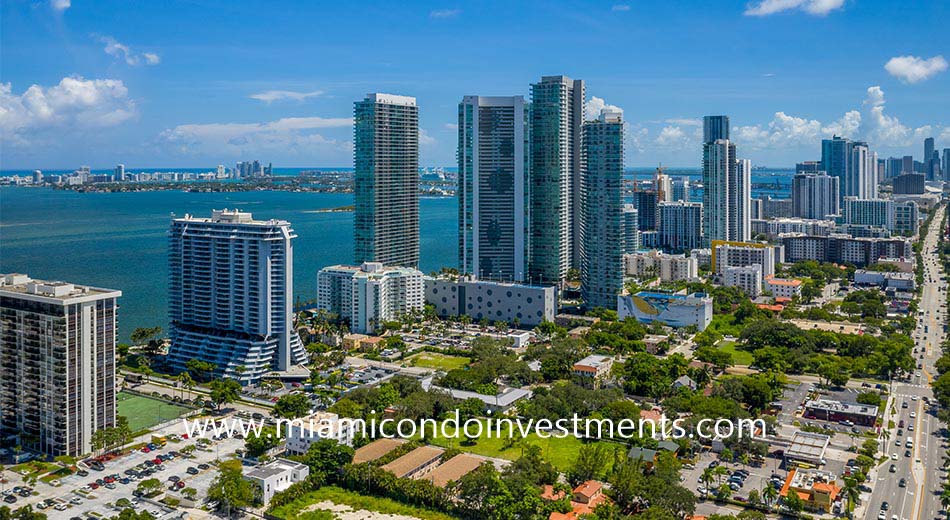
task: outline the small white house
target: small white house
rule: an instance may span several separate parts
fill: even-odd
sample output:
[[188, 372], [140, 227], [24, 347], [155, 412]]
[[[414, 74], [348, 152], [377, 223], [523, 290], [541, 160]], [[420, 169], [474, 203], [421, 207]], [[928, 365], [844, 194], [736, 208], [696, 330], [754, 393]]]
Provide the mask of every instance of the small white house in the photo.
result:
[[272, 462], [255, 468], [243, 477], [257, 486], [262, 503], [266, 507], [272, 497], [277, 493], [286, 489], [295, 483], [305, 480], [309, 474], [309, 467], [304, 464], [284, 459], [277, 459]]
[[286, 427], [281, 423], [282, 432], [288, 430], [286, 446], [287, 451], [294, 454], [302, 454], [307, 452], [311, 444], [324, 439], [332, 439], [341, 444], [352, 445], [355, 432], [355, 425], [352, 419], [341, 418], [336, 414], [328, 412], [318, 412], [309, 416], [289, 421]]

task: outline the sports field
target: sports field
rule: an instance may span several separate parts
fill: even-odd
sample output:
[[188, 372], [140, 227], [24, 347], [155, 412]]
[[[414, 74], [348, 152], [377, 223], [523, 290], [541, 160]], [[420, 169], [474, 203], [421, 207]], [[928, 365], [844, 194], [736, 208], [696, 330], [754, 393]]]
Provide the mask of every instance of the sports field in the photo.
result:
[[120, 391], [117, 396], [117, 415], [125, 416], [128, 420], [130, 428], [134, 433], [178, 417], [189, 411], [189, 408], [165, 401]]

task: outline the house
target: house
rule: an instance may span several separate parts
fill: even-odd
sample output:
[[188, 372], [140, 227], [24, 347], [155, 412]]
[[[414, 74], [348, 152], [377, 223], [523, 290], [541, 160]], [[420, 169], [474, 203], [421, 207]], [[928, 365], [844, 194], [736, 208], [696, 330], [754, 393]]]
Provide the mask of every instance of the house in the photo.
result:
[[283, 491], [295, 483], [305, 480], [309, 474], [309, 467], [304, 464], [284, 459], [277, 459], [267, 464], [255, 468], [243, 477], [256, 485], [261, 502], [266, 506], [275, 493]]
[[691, 390], [697, 390], [697, 384], [689, 377], [684, 375], [674, 381], [672, 385], [673, 389], [678, 389], [684, 387], [688, 388]]
[[659, 452], [653, 449], [637, 447], [632, 447], [628, 452], [628, 458], [635, 460], [641, 459], [643, 461], [645, 469], [649, 469], [653, 467], [656, 461], [657, 456]]
[[573, 365], [573, 374], [585, 382], [585, 384], [594, 388], [599, 388], [604, 381], [609, 378], [611, 369], [613, 365], [613, 358], [609, 356], [597, 355], [589, 355]]
[[[567, 513], [552, 512], [549, 517], [549, 520], [577, 520], [583, 516], [591, 514], [595, 508], [599, 505], [610, 500], [603, 492], [603, 484], [594, 480], [589, 480], [580, 484], [572, 491], [571, 502], [572, 510]], [[559, 500], [566, 495], [562, 492], [554, 492], [552, 486], [546, 486], [542, 494], [542, 498], [548, 500]]]
[[781, 498], [787, 497], [789, 493], [795, 492], [805, 503], [807, 509], [826, 513], [830, 513], [834, 504], [838, 499], [842, 489], [836, 483], [836, 475], [815, 470], [809, 470], [797, 468], [793, 468], [789, 472], [780, 493]]
[[659, 335], [646, 335], [642, 340], [644, 344], [646, 352], [654, 355], [665, 352], [668, 347], [669, 340], [667, 336]]
[[357, 464], [374, 461], [388, 454], [406, 442], [405, 440], [401, 439], [380, 438], [356, 450], [355, 451], [352, 463]]
[[391, 472], [398, 478], [413, 478], [424, 474], [430, 469], [434, 468], [438, 463], [445, 450], [444, 449], [431, 446], [421, 446], [381, 467], [382, 469]]
[[369, 336], [362, 334], [355, 333], [351, 333], [343, 336], [342, 345], [344, 349], [349, 350], [355, 349], [360, 347], [360, 343]]

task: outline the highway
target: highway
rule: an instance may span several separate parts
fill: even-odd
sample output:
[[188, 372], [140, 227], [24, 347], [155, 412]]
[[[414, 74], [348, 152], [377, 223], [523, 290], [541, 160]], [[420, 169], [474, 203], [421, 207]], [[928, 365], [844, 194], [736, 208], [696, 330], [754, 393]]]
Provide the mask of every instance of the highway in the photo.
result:
[[[929, 384], [935, 373], [934, 365], [941, 354], [940, 347], [944, 338], [943, 326], [946, 313], [946, 286], [936, 252], [943, 205], [942, 204], [923, 242], [924, 281], [919, 308], [918, 323], [914, 336], [917, 351], [914, 355], [916, 368], [908, 380], [892, 380], [892, 409], [898, 410], [896, 415], [886, 415], [896, 422], [904, 420], [903, 435], [898, 436], [898, 427], [891, 429], [882, 449], [890, 458], [879, 467], [874, 481], [869, 483], [874, 489], [866, 511], [865, 518], [885, 518], [889, 520], [912, 520], [941, 518], [942, 507], [939, 500], [942, 484], [946, 477], [942, 467], [947, 445], [942, 435], [943, 426], [935, 417], [936, 410], [924, 401], [933, 397]], [[879, 517], [883, 501], [889, 502], [889, 509], [884, 517]], [[913, 448], [907, 448], [908, 437], [913, 441]], [[905, 480], [906, 487], [899, 486], [901, 478]], [[893, 463], [896, 471], [892, 474], [889, 470]]]

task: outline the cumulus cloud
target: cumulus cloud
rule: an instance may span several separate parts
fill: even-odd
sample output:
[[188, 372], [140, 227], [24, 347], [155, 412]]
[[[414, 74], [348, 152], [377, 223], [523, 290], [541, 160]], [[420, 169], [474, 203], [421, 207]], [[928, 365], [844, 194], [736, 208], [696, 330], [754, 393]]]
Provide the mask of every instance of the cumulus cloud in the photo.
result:
[[111, 36], [94, 34], [93, 38], [106, 45], [103, 49], [107, 54], [113, 57], [124, 61], [131, 66], [137, 66], [144, 63], [146, 65], [156, 65], [160, 63], [161, 59], [157, 54], [151, 53], [136, 53], [128, 46], [118, 41]]
[[71, 0], [50, 0], [50, 4], [51, 8], [58, 12], [62, 12], [71, 7]]
[[835, 10], [842, 8], [846, 0], [761, 0], [760, 2], [748, 5], [744, 13], [747, 16], [767, 16], [785, 11], [798, 10], [817, 16], [824, 16]]
[[669, 118], [664, 120], [665, 123], [677, 125], [688, 126], [702, 126], [703, 123], [701, 119], [697, 118]]
[[318, 130], [351, 126], [352, 118], [292, 117], [261, 123], [231, 123], [185, 124], [163, 131], [159, 136], [159, 141], [174, 148], [178, 153], [195, 154], [224, 152], [231, 154], [253, 151], [266, 151], [294, 153], [313, 148], [343, 150], [351, 148], [351, 143], [324, 137]]
[[912, 84], [927, 80], [939, 73], [947, 70], [948, 64], [945, 58], [941, 55], [936, 56], [926, 59], [911, 55], [892, 57], [885, 65], [885, 69], [888, 73], [906, 83]]
[[457, 130], [458, 128], [458, 124], [456, 123], [445, 123], [444, 126], [446, 129], [451, 130]]
[[269, 104], [276, 101], [292, 100], [297, 101], [303, 101], [309, 98], [318, 97], [325, 93], [322, 91], [300, 92], [281, 90], [271, 90], [254, 94], [248, 96], [252, 99], [263, 101]]
[[128, 96], [128, 90], [121, 80], [107, 79], [86, 79], [77, 76], [63, 78], [57, 86], [45, 87], [34, 84], [21, 94], [14, 93], [10, 83], [0, 84], [0, 132], [5, 140], [19, 144], [27, 144], [34, 133], [53, 128], [90, 128], [115, 126], [134, 117], [136, 113], [135, 102]]
[[429, 16], [434, 19], [439, 19], [454, 18], [461, 14], [461, 9], [439, 9], [430, 11]]
[[623, 12], [630, 11], [632, 7], [628, 4], [616, 4], [612, 6], [612, 11], [619, 12]]
[[419, 130], [419, 142], [420, 146], [431, 146], [436, 144], [437, 140], [428, 133], [425, 129], [421, 128]]
[[623, 112], [622, 109], [614, 105], [607, 104], [604, 99], [594, 96], [592, 96], [590, 100], [584, 104], [584, 114], [585, 120], [596, 120], [604, 109]]

